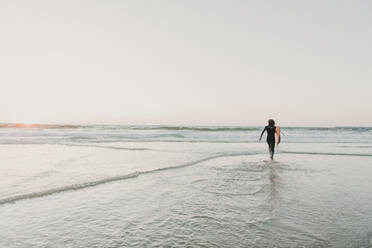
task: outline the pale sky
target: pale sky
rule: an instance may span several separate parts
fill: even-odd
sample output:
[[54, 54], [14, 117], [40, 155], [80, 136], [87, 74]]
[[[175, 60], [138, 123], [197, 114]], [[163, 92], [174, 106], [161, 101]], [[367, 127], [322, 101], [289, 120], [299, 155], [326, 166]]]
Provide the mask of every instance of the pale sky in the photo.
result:
[[286, 1], [192, 0], [120, 0], [65, 0], [61, 1], [47, 0], [26, 1], [0, 0], [0, 122], [118, 124], [220, 125], [261, 125], [266, 123], [267, 118], [275, 118], [280, 125], [322, 126], [353, 125], [372, 126], [372, 2], [353, 0]]

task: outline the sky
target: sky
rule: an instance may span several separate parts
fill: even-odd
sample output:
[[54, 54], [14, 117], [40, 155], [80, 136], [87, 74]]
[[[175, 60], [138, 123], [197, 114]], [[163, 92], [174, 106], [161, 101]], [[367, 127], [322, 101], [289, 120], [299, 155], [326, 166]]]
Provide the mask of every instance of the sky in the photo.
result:
[[234, 125], [264, 125], [268, 118], [274, 118], [278, 124], [289, 126], [372, 126], [372, 2], [355, 0], [346, 1], [334, 0], [293, 1], [193, 0], [121, 0], [66, 0], [62, 1], [48, 0], [0, 0], [0, 122], [83, 124]]

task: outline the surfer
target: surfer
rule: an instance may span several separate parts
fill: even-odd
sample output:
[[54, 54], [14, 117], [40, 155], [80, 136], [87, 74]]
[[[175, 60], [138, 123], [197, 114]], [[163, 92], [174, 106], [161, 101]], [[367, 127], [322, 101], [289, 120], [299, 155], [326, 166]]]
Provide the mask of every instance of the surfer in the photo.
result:
[[269, 119], [268, 121], [268, 125], [266, 126], [265, 127], [260, 136], [259, 140], [260, 142], [265, 131], [267, 132], [267, 137], [266, 141], [267, 141], [269, 147], [269, 151], [271, 160], [273, 160], [275, 147], [275, 133], [277, 136], [277, 145], [279, 145], [280, 141], [280, 128], [276, 126], [275, 127], [275, 122], [273, 119]]

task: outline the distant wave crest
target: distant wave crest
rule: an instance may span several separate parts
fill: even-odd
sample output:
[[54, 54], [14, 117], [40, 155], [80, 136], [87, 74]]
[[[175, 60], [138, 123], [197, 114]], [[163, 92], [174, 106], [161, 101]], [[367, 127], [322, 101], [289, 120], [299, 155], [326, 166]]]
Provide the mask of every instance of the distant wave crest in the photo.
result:
[[[253, 131], [262, 130], [262, 127], [252, 126], [187, 126], [155, 125], [69, 125], [47, 124], [32, 124], [10, 123], [0, 123], [0, 128], [29, 128], [52, 129], [75, 129], [79, 128], [84, 129], [94, 129], [117, 130], [158, 130], [181, 131], [191, 131], [214, 132], [222, 132], [229, 131], [227, 132], [238, 131]], [[365, 132], [372, 131], [372, 127], [343, 126], [329, 127], [287, 127], [283, 126], [282, 129], [289, 130], [297, 130], [320, 131], [342, 131]]]

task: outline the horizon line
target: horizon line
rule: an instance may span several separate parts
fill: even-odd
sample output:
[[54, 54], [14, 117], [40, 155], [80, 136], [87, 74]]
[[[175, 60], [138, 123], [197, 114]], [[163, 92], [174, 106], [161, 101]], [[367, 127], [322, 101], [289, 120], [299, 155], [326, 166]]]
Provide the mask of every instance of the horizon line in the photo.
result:
[[[127, 127], [136, 126], [163, 127], [228, 127], [261, 127], [265, 125], [243, 125], [239, 124], [233, 125], [223, 125], [219, 124], [213, 125], [210, 124], [206, 125], [184, 124], [118, 124], [120, 123], [114, 124], [109, 124], [105, 123], [99, 124], [95, 123], [95, 124], [90, 123], [84, 124], [85, 123], [77, 124], [65, 124], [61, 123], [57, 124], [47, 123], [34, 123], [12, 122], [0, 122], [0, 128], [29, 128], [48, 127], [53, 128], [64, 127], [68, 128], [69, 127], [74, 128], [72, 127], [93, 126], [91, 127], [98, 126], [123, 126]], [[304, 125], [295, 125], [291, 126], [285, 125], [280, 125], [281, 127], [286, 128], [291, 128], [295, 127], [300, 128], [372, 128], [372, 126], [344, 125], [338, 125], [330, 126], [332, 125], [326, 126], [327, 125], [322, 126], [316, 125], [312, 126]]]

